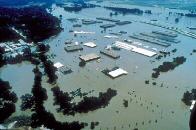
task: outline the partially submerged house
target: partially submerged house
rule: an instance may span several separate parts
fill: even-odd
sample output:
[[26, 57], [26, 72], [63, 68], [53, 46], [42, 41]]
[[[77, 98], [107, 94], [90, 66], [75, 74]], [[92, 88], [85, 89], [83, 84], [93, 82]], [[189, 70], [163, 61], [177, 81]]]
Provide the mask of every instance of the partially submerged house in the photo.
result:
[[57, 63], [54, 63], [54, 68], [55, 66], [58, 70], [60, 72], [64, 74], [68, 74], [73, 72], [72, 71], [71, 68], [68, 67], [63, 65], [63, 64], [59, 62], [55, 62]]
[[86, 43], [85, 43], [82, 45], [92, 48], [96, 47], [96, 44], [93, 42], [88, 42]]
[[86, 62], [98, 59], [101, 57], [93, 53], [90, 54], [84, 55], [83, 55], [79, 57], [80, 59]]
[[83, 48], [79, 45], [69, 45], [64, 48], [65, 50], [65, 51], [69, 52], [80, 51], [78, 50], [83, 50]]
[[120, 21], [115, 23], [118, 25], [122, 25], [131, 24], [133, 22], [129, 21]]
[[114, 51], [110, 50], [103, 49], [105, 50], [101, 50], [100, 53], [110, 57], [114, 59], [120, 58], [120, 55], [115, 53]]
[[56, 62], [55, 64], [54, 62], [54, 67], [56, 67], [58, 69], [64, 66], [62, 63], [58, 62]]
[[116, 78], [123, 75], [127, 75], [129, 73], [127, 71], [123, 70], [124, 69], [117, 67], [115, 67], [111, 69], [104, 69], [102, 72], [106, 75], [114, 79], [115, 78]]
[[114, 24], [104, 24], [100, 26], [100, 28], [104, 28], [104, 29], [113, 27], [117, 26]]

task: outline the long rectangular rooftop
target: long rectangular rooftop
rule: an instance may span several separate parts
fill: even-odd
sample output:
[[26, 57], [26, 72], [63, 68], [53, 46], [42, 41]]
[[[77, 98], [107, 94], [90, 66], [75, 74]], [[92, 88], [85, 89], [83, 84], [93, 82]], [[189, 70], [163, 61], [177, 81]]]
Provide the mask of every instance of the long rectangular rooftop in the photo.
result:
[[167, 42], [164, 42], [160, 40], [146, 37], [141, 35], [138, 35], [134, 34], [136, 35], [132, 35], [128, 36], [131, 37], [131, 38], [146, 42], [148, 42], [154, 44], [161, 45], [159, 46], [169, 47], [171, 44]]
[[105, 25], [101, 25], [100, 28], [111, 28], [117, 26], [114, 24], [103, 24]]
[[126, 49], [126, 50], [138, 53], [146, 56], [151, 57], [157, 54], [156, 52], [148, 50], [143, 48], [137, 47], [135, 46], [124, 42], [116, 41], [114, 45], [120, 48]]
[[129, 21], [120, 21], [115, 23], [118, 25], [122, 25], [131, 24], [133, 22]]
[[102, 17], [97, 17], [96, 19], [105, 21], [116, 22], [120, 22], [120, 20], [108, 18]]
[[152, 33], [158, 34], [170, 37], [176, 37], [179, 36], [175, 33], [167, 31], [152, 31]]

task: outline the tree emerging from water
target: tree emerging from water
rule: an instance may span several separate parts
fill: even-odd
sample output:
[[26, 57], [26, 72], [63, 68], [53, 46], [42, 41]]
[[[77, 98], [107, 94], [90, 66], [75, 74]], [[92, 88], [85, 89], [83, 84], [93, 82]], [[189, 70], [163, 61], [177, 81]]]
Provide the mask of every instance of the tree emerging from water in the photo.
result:
[[0, 124], [4, 122], [4, 120], [11, 116], [15, 111], [16, 110], [15, 103], [16, 103], [18, 99], [16, 94], [15, 93], [11, 91], [11, 87], [9, 83], [10, 82], [4, 81], [1, 79], [0, 80]]

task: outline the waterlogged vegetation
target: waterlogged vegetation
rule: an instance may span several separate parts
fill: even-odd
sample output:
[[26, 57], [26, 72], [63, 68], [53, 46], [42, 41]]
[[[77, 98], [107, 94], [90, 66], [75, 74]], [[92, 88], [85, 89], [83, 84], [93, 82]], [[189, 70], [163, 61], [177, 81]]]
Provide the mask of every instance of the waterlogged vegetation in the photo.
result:
[[163, 62], [163, 64], [159, 66], [158, 67], [153, 69], [154, 72], [152, 74], [152, 78], [158, 78], [161, 72], [167, 72], [171, 70], [173, 70], [177, 67], [185, 62], [186, 62], [186, 58], [182, 56], [180, 57], [173, 58], [173, 61], [171, 62]]
[[[20, 39], [24, 39], [28, 42], [32, 42], [30, 41], [37, 42], [42, 41], [49, 38], [49, 37], [57, 34], [62, 30], [60, 26], [60, 20], [57, 18], [48, 13], [44, 8], [36, 6], [31, 7], [30, 5], [30, 7], [18, 8], [14, 8], [0, 7], [0, 22], [1, 20], [0, 26], [1, 24], [0, 31], [0, 40], [1, 42], [10, 41], [15, 41]], [[20, 33], [17, 32], [19, 31]]]
[[32, 94], [34, 99], [33, 100], [33, 104], [34, 104], [31, 110], [33, 113], [31, 117], [32, 120], [31, 125], [34, 128], [40, 127], [42, 125], [47, 126], [47, 128], [54, 129], [80, 129], [84, 127], [85, 125], [86, 124], [77, 122], [67, 123], [65, 121], [65, 123], [57, 121], [52, 113], [48, 112], [43, 105], [44, 101], [47, 100], [48, 97], [47, 96], [46, 89], [43, 88], [41, 84], [42, 78], [42, 74], [37, 67], [33, 70], [35, 75], [34, 82], [34, 84], [32, 90]]
[[5, 119], [7, 119], [9, 117], [14, 113], [16, 108], [15, 107], [15, 103], [16, 103], [18, 99], [16, 94], [10, 90], [13, 88], [11, 87], [8, 81], [3, 81], [1, 78], [0, 80], [0, 93], [1, 91], [0, 96], [0, 116], [1, 114], [0, 119], [0, 123], [3, 123]]
[[[52, 113], [46, 111], [43, 105], [44, 101], [46, 101], [48, 97], [47, 96], [46, 89], [43, 88], [41, 84], [42, 80], [42, 73], [40, 72], [38, 67], [36, 67], [33, 71], [35, 75], [33, 88], [32, 89], [32, 96], [31, 94], [27, 94], [21, 97], [22, 98], [22, 102], [21, 109], [24, 111], [28, 109], [30, 109], [33, 113], [31, 117], [32, 120], [31, 125], [34, 128], [39, 127], [42, 125], [46, 126], [51, 129], [63, 129], [78, 130], [85, 127], [88, 123], [71, 122], [73, 123], [65, 123], [57, 121]], [[52, 90], [54, 97], [54, 105], [59, 105], [59, 108], [57, 108], [57, 112], [63, 112], [64, 115], [73, 115], [77, 112], [82, 113], [86, 113], [90, 111], [93, 111], [100, 108], [107, 106], [112, 97], [116, 96], [116, 91], [111, 89], [108, 89], [106, 93], [101, 93], [100, 92], [99, 97], [84, 97], [83, 100], [78, 103], [77, 104], [72, 102], [73, 97], [70, 97], [69, 93], [65, 92], [62, 92], [59, 87], [54, 87], [50, 90]], [[99, 123], [91, 123], [91, 127], [95, 127]], [[47, 120], [44, 119], [49, 119]]]
[[[63, 129], [78, 130], [84, 128], [88, 123], [80, 123], [76, 121], [70, 123], [66, 122], [60, 122], [56, 120], [54, 115], [46, 110], [44, 106], [44, 102], [48, 99], [46, 89], [42, 87], [42, 79], [43, 75], [40, 69], [40, 65], [43, 66], [43, 72], [47, 75], [49, 84], [55, 84], [58, 78], [56, 74], [57, 69], [54, 66], [52, 61], [48, 59], [47, 53], [51, 47], [44, 44], [36, 43], [49, 38], [50, 36], [58, 34], [61, 30], [58, 18], [57, 18], [46, 12], [46, 10], [39, 7], [26, 7], [21, 9], [13, 8], [0, 8], [2, 10], [0, 17], [2, 28], [1, 26], [2, 31], [7, 30], [5, 34], [1, 32], [1, 42], [18, 40], [22, 38], [25, 42], [33, 42], [38, 45], [36, 45], [36, 52], [29, 51], [27, 56], [24, 57], [24, 59], [17, 60], [12, 64], [21, 63], [26, 60], [36, 66], [33, 72], [35, 76], [34, 80], [34, 84], [32, 88], [31, 94], [26, 94], [20, 97], [22, 102], [20, 107], [22, 111], [31, 110], [32, 114], [30, 124], [28, 119], [26, 122], [20, 120], [20, 125], [22, 124], [29, 125], [34, 128], [41, 127], [42, 124], [48, 128], [59, 130]], [[61, 91], [59, 87], [54, 87], [50, 90], [54, 93], [54, 105], [58, 105], [61, 107], [57, 109], [57, 112], [62, 112], [66, 115], [73, 115], [77, 112], [82, 113], [88, 113], [89, 111], [93, 111], [107, 106], [112, 97], [116, 96], [117, 92], [115, 90], [109, 89], [104, 93], [100, 92], [99, 97], [84, 97], [78, 104], [71, 102], [73, 98], [69, 93]], [[1, 114], [0, 121], [2, 123], [15, 112], [15, 104], [18, 98], [14, 92], [12, 92], [9, 83], [1, 80], [0, 87], [1, 91], [0, 96], [1, 99], [0, 116]], [[0, 58], [1, 62], [1, 67], [7, 64], [9, 64], [3, 56], [5, 52], [4, 48], [1, 48]], [[19, 30], [22, 34], [26, 35], [23, 37], [21, 36], [10, 27], [11, 26]], [[95, 122], [91, 122], [91, 128], [95, 128], [99, 123]], [[19, 117], [15, 119], [22, 119]]]
[[124, 14], [122, 15], [129, 14], [142, 15], [144, 13], [143, 10], [141, 10], [137, 8], [132, 9], [119, 7], [106, 7], [108, 6], [104, 7], [109, 10], [111, 10], [117, 13]]
[[189, 93], [189, 91], [186, 91], [183, 95], [182, 101], [187, 105], [190, 106], [192, 102], [192, 100], [196, 100], [196, 89], [192, 89]]
[[55, 98], [54, 101], [55, 99], [54, 105], [59, 105], [59, 109], [58, 107], [57, 109], [58, 112], [63, 112], [64, 115], [74, 115], [76, 113], [88, 113], [89, 111], [93, 111], [98, 109], [106, 107], [109, 103], [109, 102], [112, 98], [113, 97], [117, 95], [117, 93], [116, 91], [109, 88], [107, 91], [108, 92], [101, 93], [103, 92], [100, 92], [99, 97], [86, 97], [86, 96], [78, 103], [72, 103], [73, 97], [70, 97], [69, 93], [62, 92], [59, 88], [60, 87], [54, 87], [53, 89], [52, 87], [53, 94]]

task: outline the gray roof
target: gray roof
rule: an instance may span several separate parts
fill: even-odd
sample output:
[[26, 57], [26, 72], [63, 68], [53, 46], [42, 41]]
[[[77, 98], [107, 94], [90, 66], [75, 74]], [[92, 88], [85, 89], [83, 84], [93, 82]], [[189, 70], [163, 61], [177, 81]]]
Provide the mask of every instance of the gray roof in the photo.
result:
[[79, 45], [70, 45], [72, 46], [67, 46], [63, 49], [65, 49], [65, 51], [70, 52], [81, 50], [83, 50], [83, 48]]
[[101, 50], [100, 53], [104, 54], [115, 59], [119, 58], [121, 56], [119, 55], [114, 52], [110, 50]]
[[101, 57], [93, 53], [90, 54], [84, 55], [83, 55], [79, 57], [80, 59], [86, 62], [88, 61], [95, 60], [100, 58]]

